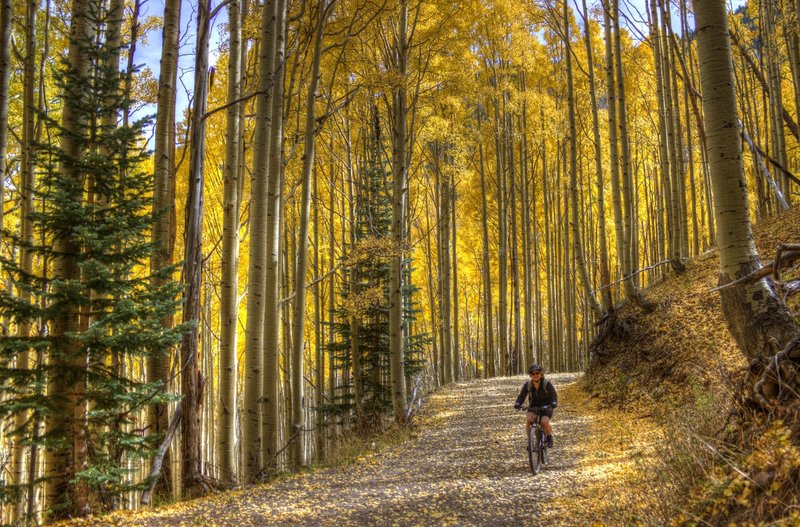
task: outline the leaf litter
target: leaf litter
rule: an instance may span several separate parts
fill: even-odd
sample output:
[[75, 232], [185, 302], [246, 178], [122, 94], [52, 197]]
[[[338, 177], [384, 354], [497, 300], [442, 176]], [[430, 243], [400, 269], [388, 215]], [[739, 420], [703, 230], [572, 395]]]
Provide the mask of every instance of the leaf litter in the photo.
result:
[[108, 515], [77, 520], [59, 525], [80, 526], [297, 526], [478, 526], [601, 526], [646, 524], [648, 505], [645, 492], [634, 492], [635, 501], [623, 498], [633, 486], [651, 486], [654, 476], [648, 467], [661, 432], [651, 419], [628, 412], [603, 408], [577, 385], [578, 374], [554, 374], [549, 376], [559, 391], [559, 405], [553, 422], [555, 446], [550, 452], [549, 464], [535, 477], [527, 466], [523, 416], [511, 407], [525, 378], [507, 377], [458, 383], [434, 394], [416, 426], [415, 438], [367, 455], [348, 465], [320, 468], [240, 490], [213, 495], [152, 510], [119, 512]]

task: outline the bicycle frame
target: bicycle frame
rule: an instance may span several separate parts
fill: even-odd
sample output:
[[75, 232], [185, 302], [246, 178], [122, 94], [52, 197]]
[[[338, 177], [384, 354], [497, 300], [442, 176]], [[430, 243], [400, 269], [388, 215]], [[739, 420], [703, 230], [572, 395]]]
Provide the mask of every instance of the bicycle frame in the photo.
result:
[[534, 475], [538, 474], [541, 470], [541, 466], [546, 463], [546, 453], [547, 447], [544, 430], [541, 424], [541, 417], [547, 409], [546, 407], [521, 407], [526, 413], [526, 419], [528, 411], [534, 413], [535, 418], [531, 426], [530, 433], [528, 437], [528, 446], [527, 446], [530, 469]]

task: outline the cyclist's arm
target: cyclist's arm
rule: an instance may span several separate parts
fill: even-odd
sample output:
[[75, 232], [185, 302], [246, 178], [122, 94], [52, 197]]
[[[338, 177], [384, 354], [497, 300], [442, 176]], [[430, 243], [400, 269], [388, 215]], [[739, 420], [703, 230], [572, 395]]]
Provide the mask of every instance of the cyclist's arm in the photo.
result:
[[557, 406], [558, 402], [557, 393], [555, 388], [551, 381], [550, 383], [551, 397], [551, 401], [550, 405], [554, 408]]
[[528, 382], [524, 383], [515, 403], [515, 406], [520, 406], [524, 404], [525, 399], [528, 394], [528, 390], [527, 383]]

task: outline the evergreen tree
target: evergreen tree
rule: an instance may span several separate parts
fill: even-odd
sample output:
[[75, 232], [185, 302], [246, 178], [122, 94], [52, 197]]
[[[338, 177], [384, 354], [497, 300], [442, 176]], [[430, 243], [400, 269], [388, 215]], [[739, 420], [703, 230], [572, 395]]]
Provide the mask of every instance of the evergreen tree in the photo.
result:
[[[179, 341], [182, 328], [166, 329], [160, 323], [176, 310], [177, 284], [169, 279], [157, 287], [153, 279], [169, 277], [172, 269], [160, 269], [148, 274], [146, 264], [155, 248], [148, 242], [152, 219], [149, 210], [152, 176], [144, 164], [150, 153], [143, 148], [143, 129], [150, 124], [146, 118], [125, 126], [118, 126], [118, 116], [133, 104], [123, 97], [116, 60], [120, 52], [98, 37], [75, 43], [90, 61], [79, 96], [70, 102], [73, 115], [69, 127], [43, 114], [50, 140], [37, 146], [38, 188], [34, 190], [38, 205], [30, 217], [36, 226], [37, 242], [31, 245], [7, 232], [15, 246], [32, 252], [39, 266], [29, 274], [16, 262], [5, 257], [1, 263], [11, 285], [30, 294], [15, 296], [10, 288], [0, 292], [0, 316], [38, 328], [30, 337], [5, 337], [0, 340], [0, 377], [10, 380], [0, 386], [0, 416], [4, 419], [25, 412], [31, 417], [13, 432], [33, 455], [38, 447], [73, 457], [65, 474], [61, 473], [47, 504], [55, 517], [88, 512], [88, 507], [113, 508], [120, 493], [141, 485], [132, 472], [138, 461], [152, 453], [157, 438], [143, 423], [146, 406], [170, 399], [161, 382], [145, 383], [142, 366], [148, 357], [165, 353]], [[67, 61], [55, 76], [59, 91], [67, 97], [76, 74]], [[93, 1], [87, 14], [98, 33], [108, 23], [102, 3]], [[79, 270], [78, 276], [65, 278], [54, 273], [54, 261], [71, 257]], [[63, 333], [49, 330], [54, 322], [67, 316], [78, 317], [77, 330]], [[1, 487], [0, 498], [7, 500], [33, 484], [31, 480]], [[64, 148], [64, 137], [84, 143], [79, 156]], [[18, 367], [17, 358], [27, 351], [34, 359], [29, 367]], [[76, 487], [85, 489], [87, 507], [77, 506]], [[53, 387], [82, 385], [83, 390], [67, 394]], [[85, 448], [78, 453], [73, 435], [79, 429]], [[56, 247], [76, 247], [74, 254], [60, 254]], [[64, 166], [68, 168], [72, 177], [64, 177]], [[44, 435], [39, 424], [47, 421]], [[83, 38], [76, 31], [71, 38]]]
[[[333, 327], [336, 340], [327, 344], [334, 354], [335, 366], [349, 382], [342, 384], [333, 402], [326, 410], [333, 413], [349, 415], [359, 405], [356, 397], [363, 396], [363, 416], [356, 416], [362, 421], [356, 425], [379, 427], [382, 419], [392, 415], [393, 409], [390, 381], [389, 300], [390, 261], [396, 250], [391, 237], [392, 205], [389, 169], [384, 162], [380, 125], [377, 109], [373, 108], [373, 125], [368, 138], [367, 155], [357, 179], [355, 204], [355, 244], [344, 256], [344, 280], [339, 284], [343, 302]], [[427, 336], [413, 333], [412, 322], [419, 309], [412, 297], [419, 289], [410, 284], [410, 261], [406, 261], [402, 288], [405, 371], [409, 378], [421, 369], [423, 364], [423, 349], [428, 341]], [[355, 333], [351, 324], [354, 316], [358, 329]], [[355, 390], [356, 383], [360, 383], [362, 390]], [[357, 350], [358, 356], [353, 358], [353, 350]], [[353, 339], [357, 339], [357, 346], [353, 346]]]

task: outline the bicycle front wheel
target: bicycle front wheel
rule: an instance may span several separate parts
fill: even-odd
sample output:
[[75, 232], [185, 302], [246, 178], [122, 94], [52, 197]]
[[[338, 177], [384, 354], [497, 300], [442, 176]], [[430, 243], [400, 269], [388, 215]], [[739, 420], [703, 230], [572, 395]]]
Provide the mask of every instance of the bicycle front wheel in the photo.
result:
[[538, 428], [534, 428], [529, 435], [528, 449], [529, 465], [532, 472], [535, 475], [539, 473], [541, 469], [541, 441], [540, 439], [541, 433]]
[[539, 460], [542, 465], [547, 463], [547, 451], [546, 442], [543, 432], [540, 436], [540, 440], [538, 446]]

